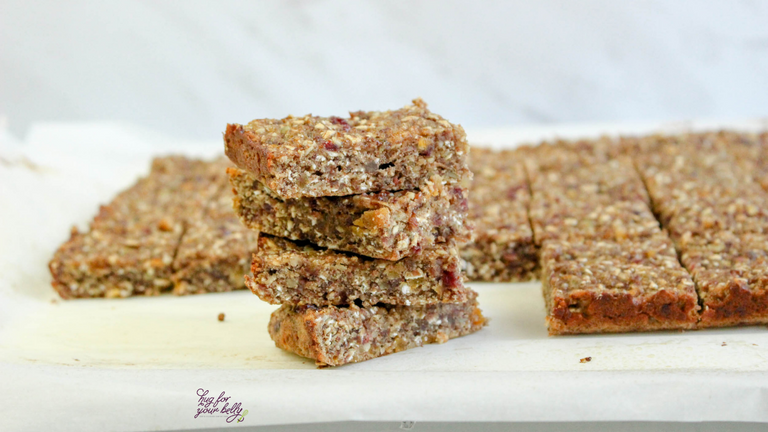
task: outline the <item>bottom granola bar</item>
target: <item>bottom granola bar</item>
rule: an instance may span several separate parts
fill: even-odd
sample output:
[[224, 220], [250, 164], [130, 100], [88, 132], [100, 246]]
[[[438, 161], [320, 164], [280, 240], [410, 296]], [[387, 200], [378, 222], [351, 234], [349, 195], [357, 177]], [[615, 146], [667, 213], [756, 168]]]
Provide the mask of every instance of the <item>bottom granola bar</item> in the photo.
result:
[[669, 329], [691, 329], [696, 326], [698, 318], [698, 299], [693, 281], [688, 273], [679, 263], [672, 243], [665, 235], [661, 234], [646, 239], [621, 242], [607, 241], [579, 241], [553, 240], [545, 242], [542, 251], [542, 284], [548, 312], [547, 321], [550, 335], [566, 334], [642, 331]]
[[486, 322], [475, 300], [460, 304], [439, 304], [423, 306], [390, 306], [378, 305], [366, 308], [354, 306], [344, 307], [328, 306], [324, 307], [283, 305], [272, 314], [268, 328], [270, 335], [278, 347], [304, 357], [314, 359], [319, 366], [334, 366], [363, 361], [431, 343], [442, 343], [452, 338], [463, 336], [481, 329]]

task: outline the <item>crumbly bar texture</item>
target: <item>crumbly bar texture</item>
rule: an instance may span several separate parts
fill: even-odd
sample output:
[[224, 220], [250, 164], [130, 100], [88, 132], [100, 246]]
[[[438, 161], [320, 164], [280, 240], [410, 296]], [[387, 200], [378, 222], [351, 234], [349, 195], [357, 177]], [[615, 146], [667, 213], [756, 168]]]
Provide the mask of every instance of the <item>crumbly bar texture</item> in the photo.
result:
[[172, 277], [174, 284], [173, 293], [179, 295], [212, 292], [222, 292], [245, 288], [244, 277], [250, 270], [251, 256], [258, 246], [258, 231], [246, 229], [232, 210], [232, 197], [230, 191], [226, 188], [205, 204], [200, 217], [188, 219], [186, 229], [180, 243], [174, 262], [174, 273]]
[[620, 241], [625, 239], [644, 238], [658, 234], [661, 230], [659, 224], [648, 205], [644, 202], [618, 201], [611, 203], [590, 202], [590, 201], [573, 202], [569, 205], [535, 200], [530, 212], [537, 243], [542, 245], [546, 240], [559, 239], [580, 239], [613, 240]]
[[464, 243], [470, 239], [470, 230], [466, 224], [467, 206], [467, 190], [457, 185], [444, 185], [439, 181], [425, 183], [420, 190], [371, 192], [357, 195], [337, 197], [313, 197], [282, 199], [276, 196], [251, 174], [241, 169], [231, 168], [228, 173], [236, 194], [234, 206], [235, 211], [246, 227], [266, 233], [295, 240], [309, 241], [319, 246], [387, 260], [398, 260], [446, 242]]
[[451, 123], [430, 111], [421, 99], [415, 99], [413, 104], [398, 110], [379, 112], [351, 112], [349, 118], [308, 116], [255, 120], [246, 125], [228, 124], [224, 137], [226, 154], [238, 167], [251, 173], [277, 196], [285, 199], [290, 198], [352, 195], [375, 191], [394, 191], [420, 188], [437, 178], [448, 184], [468, 182], [472, 176], [467, 165], [468, 145], [463, 127]]
[[768, 236], [761, 234], [747, 234], [737, 235], [727, 231], [723, 231], [706, 238], [688, 236], [679, 243], [683, 251], [681, 259], [695, 280], [703, 309], [701, 315], [700, 327], [718, 327], [742, 324], [768, 324]]
[[545, 242], [542, 251], [542, 285], [548, 313], [547, 322], [550, 335], [664, 330], [662, 329], [692, 329], [697, 325], [699, 308], [694, 283], [687, 271], [678, 262], [674, 247], [666, 236], [659, 235], [649, 238], [619, 242], [582, 240], [574, 242], [562, 240], [552, 240]]
[[365, 257], [316, 247], [310, 244], [301, 244], [285, 239], [262, 234], [259, 240], [259, 248], [253, 256], [252, 275], [246, 276], [246, 285], [263, 300], [272, 304], [307, 305], [347, 305], [357, 302], [367, 307], [379, 303], [397, 305], [422, 305], [440, 302], [461, 303], [472, 299], [475, 293], [463, 284], [460, 259], [456, 245], [446, 244], [442, 247], [427, 250], [396, 262]]
[[470, 153], [470, 166], [474, 174], [472, 185], [470, 189], [469, 219], [474, 226], [474, 240], [462, 246], [460, 255], [467, 263], [467, 275], [470, 280], [479, 281], [512, 282], [526, 281], [536, 278], [538, 269], [538, 249], [533, 239], [533, 235], [528, 216], [528, 206], [530, 202], [529, 186], [522, 163], [522, 153], [513, 150], [497, 151], [477, 147], [473, 147]]
[[739, 161], [748, 149], [731, 135], [723, 133], [681, 135], [672, 139], [668, 137], [645, 138], [642, 144], [655, 150], [642, 154], [638, 161], [639, 170], [647, 185], [657, 214], [675, 243], [683, 263], [693, 275], [703, 309], [699, 326], [708, 327], [763, 323], [768, 322], [768, 299], [765, 288], [766, 248], [768, 244], [765, 240], [768, 226], [768, 197], [748, 165]]
[[401, 306], [379, 305], [361, 308], [353, 305], [348, 307], [328, 306], [324, 307], [283, 305], [272, 314], [268, 327], [270, 335], [278, 347], [307, 358], [314, 359], [318, 366], [334, 366], [363, 361], [431, 343], [443, 343], [453, 338], [463, 336], [480, 330], [486, 323], [476, 301], [472, 300], [465, 303], [453, 304], [434, 304], [423, 306]]
[[559, 154], [563, 152], [553, 150], [546, 152], [540, 149], [545, 165], [535, 158], [528, 160], [527, 169], [531, 180], [532, 198], [530, 209], [530, 216], [536, 242], [540, 245], [551, 239], [596, 239], [620, 241], [626, 239], [643, 238], [659, 234], [660, 227], [650, 208], [650, 201], [644, 186], [631, 161], [622, 157], [605, 161], [584, 161], [572, 154], [570, 161], [564, 156], [556, 158], [547, 155], [551, 152]]
[[[190, 252], [195, 249], [207, 250], [217, 241], [210, 236], [204, 241], [199, 234], [201, 230], [213, 228], [204, 224], [212, 222], [210, 207], [225, 192], [229, 194], [225, 170], [229, 162], [224, 158], [211, 162], [173, 156], [154, 159], [149, 175], [120, 194], [110, 203], [102, 207], [86, 233], [73, 229], [70, 239], [57, 250], [49, 265], [53, 280], [52, 285], [63, 298], [101, 297], [127, 297], [133, 295], [153, 295], [172, 290], [180, 294], [206, 290], [189, 286], [200, 281], [195, 277], [187, 277], [182, 274], [192, 273], [200, 261], [190, 259]], [[233, 231], [246, 232], [245, 228], [234, 223], [230, 225]], [[243, 253], [247, 261], [251, 253]], [[237, 222], [233, 213], [230, 218]], [[249, 268], [246, 261], [242, 267]], [[244, 287], [239, 281], [236, 286]], [[189, 239], [183, 240], [188, 233]]]

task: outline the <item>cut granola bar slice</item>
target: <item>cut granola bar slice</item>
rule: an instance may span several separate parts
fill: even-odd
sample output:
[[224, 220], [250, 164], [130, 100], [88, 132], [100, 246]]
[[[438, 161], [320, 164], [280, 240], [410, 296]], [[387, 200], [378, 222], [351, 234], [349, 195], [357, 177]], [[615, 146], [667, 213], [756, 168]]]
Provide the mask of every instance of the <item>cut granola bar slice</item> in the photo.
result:
[[148, 176], [141, 179], [133, 186], [120, 194], [108, 205], [102, 206], [87, 232], [73, 231], [70, 239], [57, 250], [49, 265], [53, 280], [52, 285], [63, 298], [90, 297], [125, 297], [136, 294], [156, 294], [171, 287], [172, 263], [184, 229], [189, 210], [208, 200], [219, 191], [226, 178], [221, 165], [179, 157], [156, 158]]
[[245, 288], [243, 276], [249, 272], [252, 254], [258, 247], [258, 231], [249, 230], [242, 225], [232, 209], [232, 198], [226, 183], [222, 183], [223, 190], [209, 202], [204, 204], [201, 212], [192, 211], [186, 222], [187, 226], [177, 252], [173, 267], [175, 271], [172, 278], [174, 284], [173, 293], [179, 295], [212, 292], [222, 292]]
[[732, 232], [722, 231], [705, 237], [686, 236], [679, 243], [682, 253], [681, 258], [683, 263], [693, 275], [703, 308], [699, 327], [718, 327], [745, 324], [768, 324], [768, 236], [761, 234], [752, 234], [736, 235]]
[[469, 240], [470, 231], [466, 225], [467, 201], [467, 190], [456, 185], [446, 186], [439, 182], [428, 182], [419, 190], [412, 190], [391, 192], [387, 191], [339, 197], [308, 197], [283, 200], [276, 196], [250, 173], [233, 167], [228, 172], [235, 191], [235, 210], [246, 227], [266, 233], [295, 240], [305, 240], [324, 247], [387, 260], [398, 260], [449, 241], [462, 242]]
[[653, 236], [660, 232], [660, 227], [649, 206], [650, 201], [644, 186], [633, 165], [628, 159], [621, 158], [589, 165], [574, 160], [570, 166], [565, 162], [545, 170], [540, 169], [537, 160], [528, 163], [533, 195], [530, 210], [530, 216], [536, 242], [540, 244], [550, 239], [585, 239], [620, 240]]
[[309, 244], [300, 244], [285, 239], [262, 234], [259, 240], [259, 250], [253, 255], [252, 276], [246, 276], [246, 285], [263, 300], [273, 304], [312, 305], [345, 305], [358, 301], [367, 306], [382, 303], [401, 305], [420, 305], [441, 302], [458, 303], [468, 301], [473, 292], [462, 283], [461, 264], [456, 245], [446, 244], [441, 247], [426, 250], [416, 255], [397, 261], [376, 259], [319, 248]]
[[470, 191], [469, 219], [474, 226], [474, 241], [461, 246], [461, 256], [467, 263], [467, 275], [470, 280], [506, 282], [526, 281], [535, 278], [538, 267], [538, 249], [533, 240], [533, 234], [528, 217], [528, 207], [530, 200], [528, 184], [522, 164], [521, 153], [513, 150], [501, 151], [473, 147], [470, 154], [470, 164], [474, 177]]
[[679, 263], [672, 243], [664, 234], [648, 238], [621, 242], [605, 241], [575, 241], [551, 240], [544, 243], [541, 257], [543, 290], [548, 312], [548, 327], [550, 335], [588, 333], [647, 331], [669, 329], [693, 329], [697, 324], [699, 307], [693, 280], [686, 270]]
[[467, 166], [468, 146], [464, 129], [429, 111], [422, 99], [415, 99], [413, 104], [398, 110], [381, 112], [351, 112], [349, 118], [311, 116], [256, 120], [246, 125], [229, 124], [224, 135], [226, 155], [239, 167], [251, 173], [279, 197], [285, 199], [289, 198], [350, 195], [383, 190], [391, 191], [422, 188], [426, 181], [440, 177], [444, 182], [453, 184], [468, 180], [471, 176]]
[[540, 199], [534, 199], [530, 212], [536, 243], [541, 244], [548, 240], [555, 239], [574, 239], [613, 240], [617, 241], [649, 237], [661, 232], [659, 224], [647, 204], [641, 201], [618, 201], [611, 203], [603, 203], [594, 201], [550, 202]]
[[272, 314], [268, 328], [270, 335], [278, 347], [316, 361], [319, 366], [334, 366], [363, 361], [431, 343], [442, 343], [452, 338], [463, 336], [481, 329], [487, 323], [474, 299], [465, 303], [453, 304], [434, 304], [423, 306], [397, 306], [377, 305], [363, 308], [355, 306], [343, 307], [330, 306], [318, 307], [312, 305], [302, 306], [283, 305]]

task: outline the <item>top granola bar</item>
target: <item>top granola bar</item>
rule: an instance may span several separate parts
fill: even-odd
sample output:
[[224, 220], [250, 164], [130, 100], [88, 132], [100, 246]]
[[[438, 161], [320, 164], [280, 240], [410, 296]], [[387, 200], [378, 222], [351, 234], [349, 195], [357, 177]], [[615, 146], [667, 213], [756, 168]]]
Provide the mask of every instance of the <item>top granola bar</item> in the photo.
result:
[[468, 181], [472, 177], [467, 165], [468, 143], [462, 126], [452, 124], [428, 110], [425, 102], [416, 98], [412, 104], [396, 111], [372, 112], [351, 112], [349, 118], [307, 116], [255, 120], [246, 125], [228, 124], [224, 137], [226, 155], [240, 168], [250, 172], [278, 196], [286, 198], [353, 195], [371, 191], [417, 189], [435, 175], [450, 184]]

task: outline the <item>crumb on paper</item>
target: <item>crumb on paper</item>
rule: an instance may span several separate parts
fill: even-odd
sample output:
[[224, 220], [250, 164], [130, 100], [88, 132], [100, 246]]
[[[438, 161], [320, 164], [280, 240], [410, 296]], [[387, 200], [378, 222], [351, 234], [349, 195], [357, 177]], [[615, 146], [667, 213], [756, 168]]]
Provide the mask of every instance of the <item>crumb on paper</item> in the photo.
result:
[[75, 358], [72, 360], [79, 362], [80, 360], [76, 358]]
[[50, 301], [51, 304], [57, 304], [58, 302], [59, 301], [55, 298], [52, 298]]
[[225, 313], [219, 313], [218, 316], [218, 321], [223, 322], [225, 319]]
[[722, 342], [721, 346], [727, 346], [726, 342]]
[[580, 363], [586, 363], [591, 361], [592, 359], [591, 355], [590, 357], [581, 358], [580, 361]]

